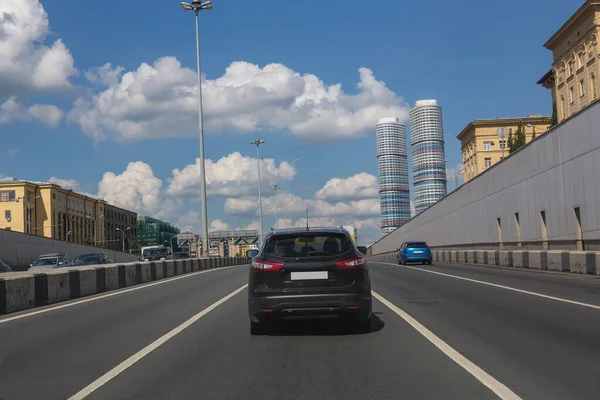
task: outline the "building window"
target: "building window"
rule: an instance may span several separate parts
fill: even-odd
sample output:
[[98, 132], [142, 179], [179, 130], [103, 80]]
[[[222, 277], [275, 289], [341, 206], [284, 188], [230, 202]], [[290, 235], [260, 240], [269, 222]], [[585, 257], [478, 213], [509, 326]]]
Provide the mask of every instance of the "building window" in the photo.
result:
[[5, 191], [0, 191], [0, 202], [4, 202], [15, 201], [16, 197], [16, 192], [13, 190], [3, 190]]
[[491, 167], [492, 166], [492, 162], [491, 158], [486, 158], [484, 159], [485, 167], [486, 169]]
[[578, 69], [583, 67], [585, 62], [585, 57], [583, 52], [580, 52], [578, 55]]
[[596, 100], [597, 96], [596, 81], [595, 74], [592, 73], [590, 78], [591, 82], [592, 100]]
[[5, 213], [5, 219], [8, 221], [12, 220], [11, 219], [11, 212], [10, 210], [6, 210]]
[[583, 79], [580, 82], [580, 95], [582, 98], [585, 94], [585, 83]]
[[489, 141], [484, 141], [483, 144], [484, 151], [490, 151], [491, 149], [491, 142]]
[[52, 199], [55, 200], [56, 198], [56, 194], [54, 193], [52, 193]]
[[572, 86], [569, 90], [570, 96], [570, 102], [573, 103], [575, 102], [575, 91], [573, 87]]
[[507, 146], [506, 148], [506, 139], [505, 141], [504, 139], [499, 141], [500, 150], [506, 150]]

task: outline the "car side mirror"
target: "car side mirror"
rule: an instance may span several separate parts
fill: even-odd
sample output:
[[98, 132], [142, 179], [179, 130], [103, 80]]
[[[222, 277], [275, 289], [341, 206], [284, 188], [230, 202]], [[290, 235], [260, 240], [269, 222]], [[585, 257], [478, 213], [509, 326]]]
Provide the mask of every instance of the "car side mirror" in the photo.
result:
[[246, 256], [248, 259], [252, 259], [253, 258], [257, 255], [258, 255], [259, 251], [255, 249], [251, 249], [246, 251]]
[[61, 266], [65, 264], [64, 262], [59, 262], [58, 265]]
[[357, 246], [358, 251], [365, 255], [367, 254], [367, 247], [363, 246]]

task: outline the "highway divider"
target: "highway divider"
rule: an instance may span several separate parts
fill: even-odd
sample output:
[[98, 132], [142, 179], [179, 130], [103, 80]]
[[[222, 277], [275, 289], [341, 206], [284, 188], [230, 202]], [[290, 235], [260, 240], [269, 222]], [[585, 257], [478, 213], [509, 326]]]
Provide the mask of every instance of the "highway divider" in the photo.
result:
[[0, 275], [0, 315], [52, 304], [64, 301], [97, 294], [198, 271], [247, 264], [248, 260], [242, 257], [226, 258], [187, 259], [151, 262], [138, 262], [92, 266], [63, 268], [25, 272], [4, 273]]
[[[448, 263], [475, 264], [514, 268], [520, 268], [536, 270], [543, 270], [568, 273], [591, 275], [600, 275], [600, 252], [582, 251], [548, 250], [510, 250], [506, 251], [492, 250], [463, 250], [449, 249], [447, 250], [432, 250], [433, 262]], [[368, 257], [373, 261], [398, 263], [396, 252], [391, 252]]]

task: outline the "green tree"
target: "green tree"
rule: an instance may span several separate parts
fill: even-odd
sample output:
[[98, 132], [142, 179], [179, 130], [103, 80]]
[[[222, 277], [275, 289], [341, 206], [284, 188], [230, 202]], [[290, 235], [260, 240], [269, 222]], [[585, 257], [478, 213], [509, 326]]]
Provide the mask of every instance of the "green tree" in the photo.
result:
[[557, 107], [555, 101], [553, 104], [552, 115], [552, 117], [550, 127], [553, 127], [557, 125], [558, 124]]
[[507, 140], [507, 145], [509, 152], [509, 154], [512, 153], [514, 146], [515, 138], [513, 137], [512, 130], [509, 133]]
[[523, 127], [522, 123], [520, 123], [514, 136], [509, 134], [508, 144], [509, 150], [509, 154], [515, 152], [526, 144], [526, 138]]

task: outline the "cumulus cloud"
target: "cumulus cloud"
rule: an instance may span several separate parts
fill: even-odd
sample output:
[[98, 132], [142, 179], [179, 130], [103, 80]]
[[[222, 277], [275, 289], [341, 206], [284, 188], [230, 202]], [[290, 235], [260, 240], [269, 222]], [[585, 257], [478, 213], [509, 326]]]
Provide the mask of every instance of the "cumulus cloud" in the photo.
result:
[[53, 176], [48, 179], [48, 182], [51, 183], [58, 185], [66, 189], [71, 189], [75, 191], [79, 191], [80, 187], [79, 183], [76, 180], [72, 179], [66, 179], [58, 178]]
[[12, 122], [24, 122], [34, 120], [36, 120], [46, 125], [54, 127], [58, 125], [63, 116], [63, 112], [57, 107], [53, 105], [49, 105], [35, 104], [27, 108], [22, 103], [17, 97], [13, 96], [0, 105], [0, 124], [4, 124]]
[[[176, 224], [183, 232], [188, 230], [200, 234], [202, 230], [202, 223], [200, 215], [200, 212], [190, 210], [185, 213], [177, 220]], [[227, 230], [229, 230], [229, 225], [221, 220], [219, 219], [214, 219], [209, 225], [209, 232]]]
[[[255, 166], [256, 158], [242, 156], [239, 152], [235, 152], [214, 162], [210, 160], [205, 161], [206, 178], [208, 195], [223, 196], [240, 196], [255, 193], [258, 177], [258, 172]], [[173, 177], [169, 179], [169, 186], [166, 193], [175, 196], [198, 196], [200, 186], [200, 159], [197, 158], [195, 164], [187, 166], [181, 170], [177, 169], [172, 170]], [[289, 163], [284, 161], [277, 165], [274, 159], [261, 159], [261, 182], [276, 182], [284, 180], [292, 180], [296, 174], [296, 169]]]
[[333, 201], [356, 200], [372, 198], [378, 198], [378, 191], [377, 178], [371, 174], [365, 173], [360, 173], [348, 178], [334, 178], [329, 180], [315, 195], [316, 199]]
[[449, 168], [446, 169], [446, 173], [447, 181], [451, 184], [455, 186], [456, 186], [457, 181], [460, 186], [463, 182], [463, 174], [460, 172], [464, 171], [464, 167], [462, 163], [458, 163], [455, 167]]
[[77, 72], [72, 55], [60, 38], [48, 46], [43, 43], [49, 31], [49, 25], [48, 16], [39, 0], [23, 1], [9, 0], [0, 2], [0, 68], [0, 98], [26, 94], [62, 90], [68, 89], [72, 87], [70, 80]]
[[181, 209], [182, 205], [182, 201], [178, 199], [171, 199], [166, 196], [163, 189], [163, 182], [155, 176], [151, 167], [147, 164], [141, 161], [130, 162], [125, 170], [120, 174], [116, 174], [112, 172], [106, 172], [99, 184], [98, 194], [108, 202], [117, 206], [134, 211], [140, 214], [150, 215], [156, 218], [162, 218], [167, 219], [175, 217]]
[[[310, 140], [360, 136], [372, 131], [379, 117], [383, 115], [395, 115], [405, 120], [408, 114], [408, 106], [382, 82], [375, 79], [371, 70], [361, 67], [357, 94], [345, 94], [340, 84], [327, 85], [313, 74], [301, 74], [281, 64], [269, 64], [262, 67], [246, 62], [232, 62], [221, 77], [213, 80], [203, 78], [203, 101], [207, 131], [211, 132], [223, 130], [250, 132], [263, 128], [285, 129], [297, 136]], [[69, 114], [69, 121], [78, 123], [86, 134], [98, 141], [111, 136], [131, 140], [193, 135], [197, 129], [197, 76], [193, 70], [185, 67], [174, 57], [162, 57], [151, 64], [143, 63], [136, 70], [125, 72], [123, 68], [107, 64], [85, 74], [91, 82], [102, 85], [104, 89], [90, 98], [78, 98]]]
[[229, 230], [229, 225], [219, 219], [215, 219], [217, 220], [213, 220], [209, 226], [209, 231], [224, 231]]
[[[276, 215], [276, 202], [278, 201], [279, 207], [279, 214], [282, 216], [297, 216], [306, 215], [306, 210], [309, 209], [309, 217], [331, 217], [346, 216], [350, 215], [355, 216], [370, 216], [379, 215], [380, 211], [379, 206], [379, 201], [376, 199], [367, 199], [355, 201], [330, 203], [322, 200], [314, 199], [304, 199], [288, 192], [280, 192], [277, 201], [274, 196], [266, 197], [263, 198], [263, 215]], [[255, 215], [258, 211], [258, 203], [256, 197], [246, 197], [242, 198], [228, 198], [225, 202], [224, 209], [227, 214], [244, 216]]]

